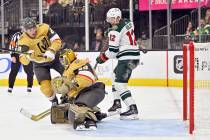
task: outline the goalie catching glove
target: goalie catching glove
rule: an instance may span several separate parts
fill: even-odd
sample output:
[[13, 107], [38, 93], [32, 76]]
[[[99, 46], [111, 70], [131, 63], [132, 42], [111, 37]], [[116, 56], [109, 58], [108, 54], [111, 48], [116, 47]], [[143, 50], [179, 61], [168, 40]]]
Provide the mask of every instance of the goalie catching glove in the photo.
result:
[[59, 94], [66, 94], [72, 89], [77, 87], [78, 85], [76, 81], [72, 79], [73, 80], [66, 78], [68, 77], [61, 76], [61, 77], [59, 76], [52, 79], [54, 80], [51, 80], [51, 84], [54, 92], [58, 93]]
[[96, 62], [100, 64], [104, 63], [105, 62], [109, 59], [105, 54], [103, 51], [101, 54], [100, 52], [100, 55], [96, 58]]

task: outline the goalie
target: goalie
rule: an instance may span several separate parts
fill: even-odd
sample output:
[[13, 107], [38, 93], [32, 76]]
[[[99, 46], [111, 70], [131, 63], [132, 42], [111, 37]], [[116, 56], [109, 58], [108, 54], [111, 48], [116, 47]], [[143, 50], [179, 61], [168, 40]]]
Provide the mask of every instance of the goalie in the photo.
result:
[[70, 49], [65, 49], [60, 55], [60, 62], [64, 65], [65, 69], [63, 76], [59, 77], [55, 77], [51, 82], [54, 92], [61, 94], [61, 105], [52, 106], [51, 113], [51, 123], [73, 123], [73, 128], [77, 130], [96, 130], [96, 122], [99, 121], [107, 116], [105, 113], [101, 113], [99, 108], [95, 107], [105, 98], [105, 85], [101, 82], [96, 82], [96, 76], [94, 71], [89, 63], [88, 59], [77, 59], [75, 53]]

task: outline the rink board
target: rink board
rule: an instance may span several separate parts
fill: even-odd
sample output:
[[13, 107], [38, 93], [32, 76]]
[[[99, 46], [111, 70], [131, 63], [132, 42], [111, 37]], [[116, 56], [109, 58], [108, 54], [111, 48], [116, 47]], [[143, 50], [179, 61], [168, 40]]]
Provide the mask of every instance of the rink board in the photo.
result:
[[[140, 60], [140, 64], [133, 72], [130, 80], [129, 83], [130, 86], [168, 86], [166, 85], [173, 86], [182, 86], [182, 66], [180, 66], [180, 65], [182, 61], [182, 51], [170, 51], [168, 52], [164, 51], [149, 51], [145, 54], [141, 53]], [[112, 72], [117, 62], [117, 61], [111, 59], [102, 65], [98, 64], [96, 71], [100, 80], [104, 82], [108, 85], [111, 85], [111, 80], [113, 76]], [[11, 65], [11, 59], [9, 54], [0, 54], [0, 86], [4, 85], [4, 86], [8, 84], [8, 76], [10, 71]], [[96, 62], [95, 61], [97, 55], [98, 57], [99, 53], [100, 52], [78, 52], [78, 58], [87, 58], [89, 59], [92, 66], [94, 66]], [[18, 74], [17, 79], [15, 83], [17, 85], [26, 85], [26, 75], [22, 67], [21, 67]], [[58, 75], [58, 73], [52, 70], [52, 77], [54, 77]], [[35, 85], [37, 85], [36, 79], [35, 81]]]

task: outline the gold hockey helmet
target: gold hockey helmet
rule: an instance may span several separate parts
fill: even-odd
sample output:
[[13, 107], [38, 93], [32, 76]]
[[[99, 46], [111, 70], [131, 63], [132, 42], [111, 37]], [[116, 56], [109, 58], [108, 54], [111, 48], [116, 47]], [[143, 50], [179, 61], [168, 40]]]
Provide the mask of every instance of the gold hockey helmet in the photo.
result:
[[72, 63], [76, 58], [76, 55], [72, 49], [64, 49], [61, 53], [59, 58], [60, 60], [60, 61], [65, 68], [69, 66], [68, 65]]

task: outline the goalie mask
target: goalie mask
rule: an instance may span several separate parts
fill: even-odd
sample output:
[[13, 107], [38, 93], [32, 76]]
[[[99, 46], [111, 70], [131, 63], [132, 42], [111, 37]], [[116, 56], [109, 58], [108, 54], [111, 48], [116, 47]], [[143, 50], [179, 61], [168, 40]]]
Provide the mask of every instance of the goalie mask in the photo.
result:
[[66, 68], [67, 68], [69, 64], [71, 64], [75, 59], [76, 61], [76, 56], [74, 52], [72, 51], [74, 50], [68, 49], [64, 49], [63, 52], [62, 51], [59, 58], [62, 65]]

